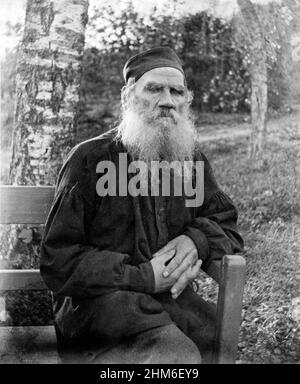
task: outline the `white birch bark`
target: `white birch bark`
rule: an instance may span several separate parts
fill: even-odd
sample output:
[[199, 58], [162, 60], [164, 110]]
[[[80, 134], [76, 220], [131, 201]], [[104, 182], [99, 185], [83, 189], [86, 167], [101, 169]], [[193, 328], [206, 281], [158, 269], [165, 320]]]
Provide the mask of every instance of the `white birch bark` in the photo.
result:
[[13, 136], [13, 149], [10, 170], [10, 183], [15, 184], [32, 185], [55, 184], [57, 174], [66, 154], [74, 144], [76, 109], [79, 100], [78, 91], [80, 83], [81, 65], [84, 46], [84, 36], [88, 15], [88, 0], [28, 0], [27, 4], [24, 34], [20, 49], [17, 70], [15, 120]]
[[254, 5], [250, 0], [237, 0], [242, 16], [248, 32], [248, 37], [250, 45], [251, 63], [250, 74], [251, 72], [251, 114], [252, 130], [250, 140], [250, 145], [249, 156], [254, 165], [260, 167], [262, 164], [263, 153], [266, 140], [266, 127], [267, 103], [267, 58], [265, 42], [262, 28], [259, 21]]

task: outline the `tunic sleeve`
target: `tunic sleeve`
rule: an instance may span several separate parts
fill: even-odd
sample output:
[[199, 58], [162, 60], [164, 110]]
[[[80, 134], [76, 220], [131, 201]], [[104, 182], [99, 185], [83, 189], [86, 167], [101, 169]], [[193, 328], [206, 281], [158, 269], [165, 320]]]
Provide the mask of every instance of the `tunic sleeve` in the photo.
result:
[[188, 228], [186, 229], [185, 234], [193, 240], [197, 248], [199, 257], [203, 260], [202, 268], [205, 270], [213, 260], [219, 260], [226, 254], [232, 254], [243, 251], [244, 241], [238, 232], [237, 227], [238, 212], [231, 198], [220, 189], [214, 177], [212, 169], [205, 155], [201, 154], [202, 159], [204, 162], [204, 202], [202, 206], [197, 209], [196, 216]]
[[60, 173], [56, 189], [55, 198], [49, 215], [47, 219], [41, 246], [41, 255], [40, 268], [41, 274], [46, 284], [55, 295], [71, 296], [83, 298], [97, 296], [115, 290], [127, 290], [150, 293], [154, 293], [154, 274], [150, 262], [143, 263], [138, 266], [129, 265], [130, 256], [126, 254], [99, 249], [87, 243], [86, 228], [95, 208], [95, 200], [96, 190], [94, 177], [86, 170], [75, 150], [64, 165]]

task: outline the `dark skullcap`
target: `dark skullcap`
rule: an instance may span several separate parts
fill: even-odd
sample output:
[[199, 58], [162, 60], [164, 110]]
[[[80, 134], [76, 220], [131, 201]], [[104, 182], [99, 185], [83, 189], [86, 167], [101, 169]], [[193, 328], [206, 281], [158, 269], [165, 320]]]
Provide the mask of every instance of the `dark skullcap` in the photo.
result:
[[170, 67], [174, 68], [178, 70], [184, 75], [181, 61], [177, 55], [171, 48], [167, 47], [157, 47], [138, 54], [130, 58], [126, 63], [123, 69], [123, 75], [126, 84], [129, 78], [134, 78], [135, 82], [144, 74], [149, 71], [155, 68], [164, 67]]

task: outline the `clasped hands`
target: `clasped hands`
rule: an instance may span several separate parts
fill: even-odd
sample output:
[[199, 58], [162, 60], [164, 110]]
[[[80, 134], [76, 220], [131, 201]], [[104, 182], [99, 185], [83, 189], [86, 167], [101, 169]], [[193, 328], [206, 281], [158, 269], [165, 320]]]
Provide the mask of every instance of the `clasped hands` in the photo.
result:
[[166, 245], [153, 255], [151, 262], [154, 274], [155, 282], [155, 291], [156, 293], [170, 290], [173, 299], [176, 299], [180, 295], [187, 285], [197, 277], [201, 267], [202, 261], [198, 259], [198, 254], [197, 249], [193, 241], [187, 235], [181, 235], [168, 242]]

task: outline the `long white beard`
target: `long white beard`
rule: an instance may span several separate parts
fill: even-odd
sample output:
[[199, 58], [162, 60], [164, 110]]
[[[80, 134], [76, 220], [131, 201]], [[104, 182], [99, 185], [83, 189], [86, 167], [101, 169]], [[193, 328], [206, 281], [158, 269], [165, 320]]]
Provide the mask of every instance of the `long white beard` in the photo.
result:
[[168, 162], [179, 161], [191, 161], [193, 158], [196, 134], [196, 130], [188, 109], [183, 113], [174, 115], [171, 111], [169, 117], [162, 117], [162, 115], [169, 115], [167, 112], [158, 115], [153, 112], [144, 111], [148, 108], [141, 101], [135, 98], [131, 104], [124, 110], [122, 120], [118, 128], [117, 138], [122, 142], [134, 159], [146, 162], [149, 165], [153, 161], [160, 161], [164, 160]]

